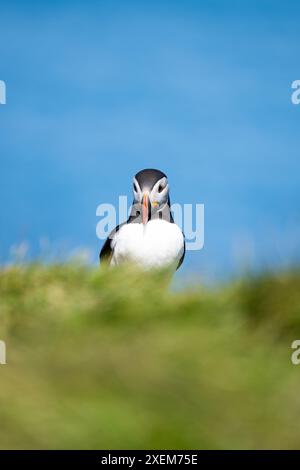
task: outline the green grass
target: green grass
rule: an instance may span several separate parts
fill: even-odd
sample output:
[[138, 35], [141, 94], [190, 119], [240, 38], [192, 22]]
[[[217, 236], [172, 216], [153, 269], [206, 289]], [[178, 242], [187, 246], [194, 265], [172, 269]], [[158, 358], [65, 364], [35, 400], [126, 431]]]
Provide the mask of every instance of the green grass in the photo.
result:
[[300, 272], [295, 272], [268, 275], [236, 281], [213, 289], [197, 288], [171, 293], [163, 273], [143, 273], [129, 269], [101, 270], [68, 265], [45, 266], [35, 265], [3, 269], [0, 273], [0, 338], [7, 344], [7, 365], [0, 365], [0, 448], [219, 448], [300, 448], [300, 368], [291, 364], [291, 342], [300, 337]]

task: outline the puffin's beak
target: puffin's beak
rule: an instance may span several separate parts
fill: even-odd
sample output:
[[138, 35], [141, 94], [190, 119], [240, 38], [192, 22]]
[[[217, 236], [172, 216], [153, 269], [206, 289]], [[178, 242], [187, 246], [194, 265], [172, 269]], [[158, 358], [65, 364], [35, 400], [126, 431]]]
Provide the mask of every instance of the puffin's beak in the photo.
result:
[[147, 223], [150, 218], [151, 214], [151, 207], [148, 193], [144, 193], [143, 195], [142, 202], [142, 221], [144, 225]]

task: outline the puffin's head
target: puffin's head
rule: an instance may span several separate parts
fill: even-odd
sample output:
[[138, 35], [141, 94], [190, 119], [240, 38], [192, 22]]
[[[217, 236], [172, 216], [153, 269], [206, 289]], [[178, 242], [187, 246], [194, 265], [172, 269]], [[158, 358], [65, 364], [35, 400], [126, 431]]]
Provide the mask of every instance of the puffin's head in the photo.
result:
[[141, 205], [142, 207], [142, 221], [145, 225], [151, 217], [151, 213], [155, 212], [159, 212], [164, 209], [165, 205], [169, 203], [169, 187], [167, 177], [163, 172], [155, 169], [144, 169], [137, 173], [133, 179], [134, 204]]

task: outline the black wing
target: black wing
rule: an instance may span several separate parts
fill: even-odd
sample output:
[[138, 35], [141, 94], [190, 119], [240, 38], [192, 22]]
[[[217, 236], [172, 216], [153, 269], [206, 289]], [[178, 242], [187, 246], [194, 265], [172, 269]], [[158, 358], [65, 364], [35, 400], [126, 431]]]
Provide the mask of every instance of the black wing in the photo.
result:
[[112, 241], [110, 237], [108, 237], [103, 245], [99, 255], [100, 262], [106, 261], [109, 262], [111, 261], [112, 254], [111, 241]]
[[100, 252], [99, 256], [100, 262], [106, 262], [110, 263], [113, 253], [113, 251], [111, 245], [113, 239], [115, 235], [119, 230], [126, 222], [117, 226], [110, 234], [106, 240]]

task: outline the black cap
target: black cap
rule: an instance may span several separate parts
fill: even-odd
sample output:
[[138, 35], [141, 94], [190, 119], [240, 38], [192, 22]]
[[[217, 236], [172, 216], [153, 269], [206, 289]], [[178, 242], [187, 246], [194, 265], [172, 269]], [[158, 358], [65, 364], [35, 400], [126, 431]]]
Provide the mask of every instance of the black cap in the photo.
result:
[[165, 177], [166, 178], [167, 178], [166, 174], [159, 170], [153, 169], [146, 169], [139, 171], [135, 176], [135, 177], [138, 182], [140, 186], [140, 188], [146, 187], [150, 189], [161, 179]]

